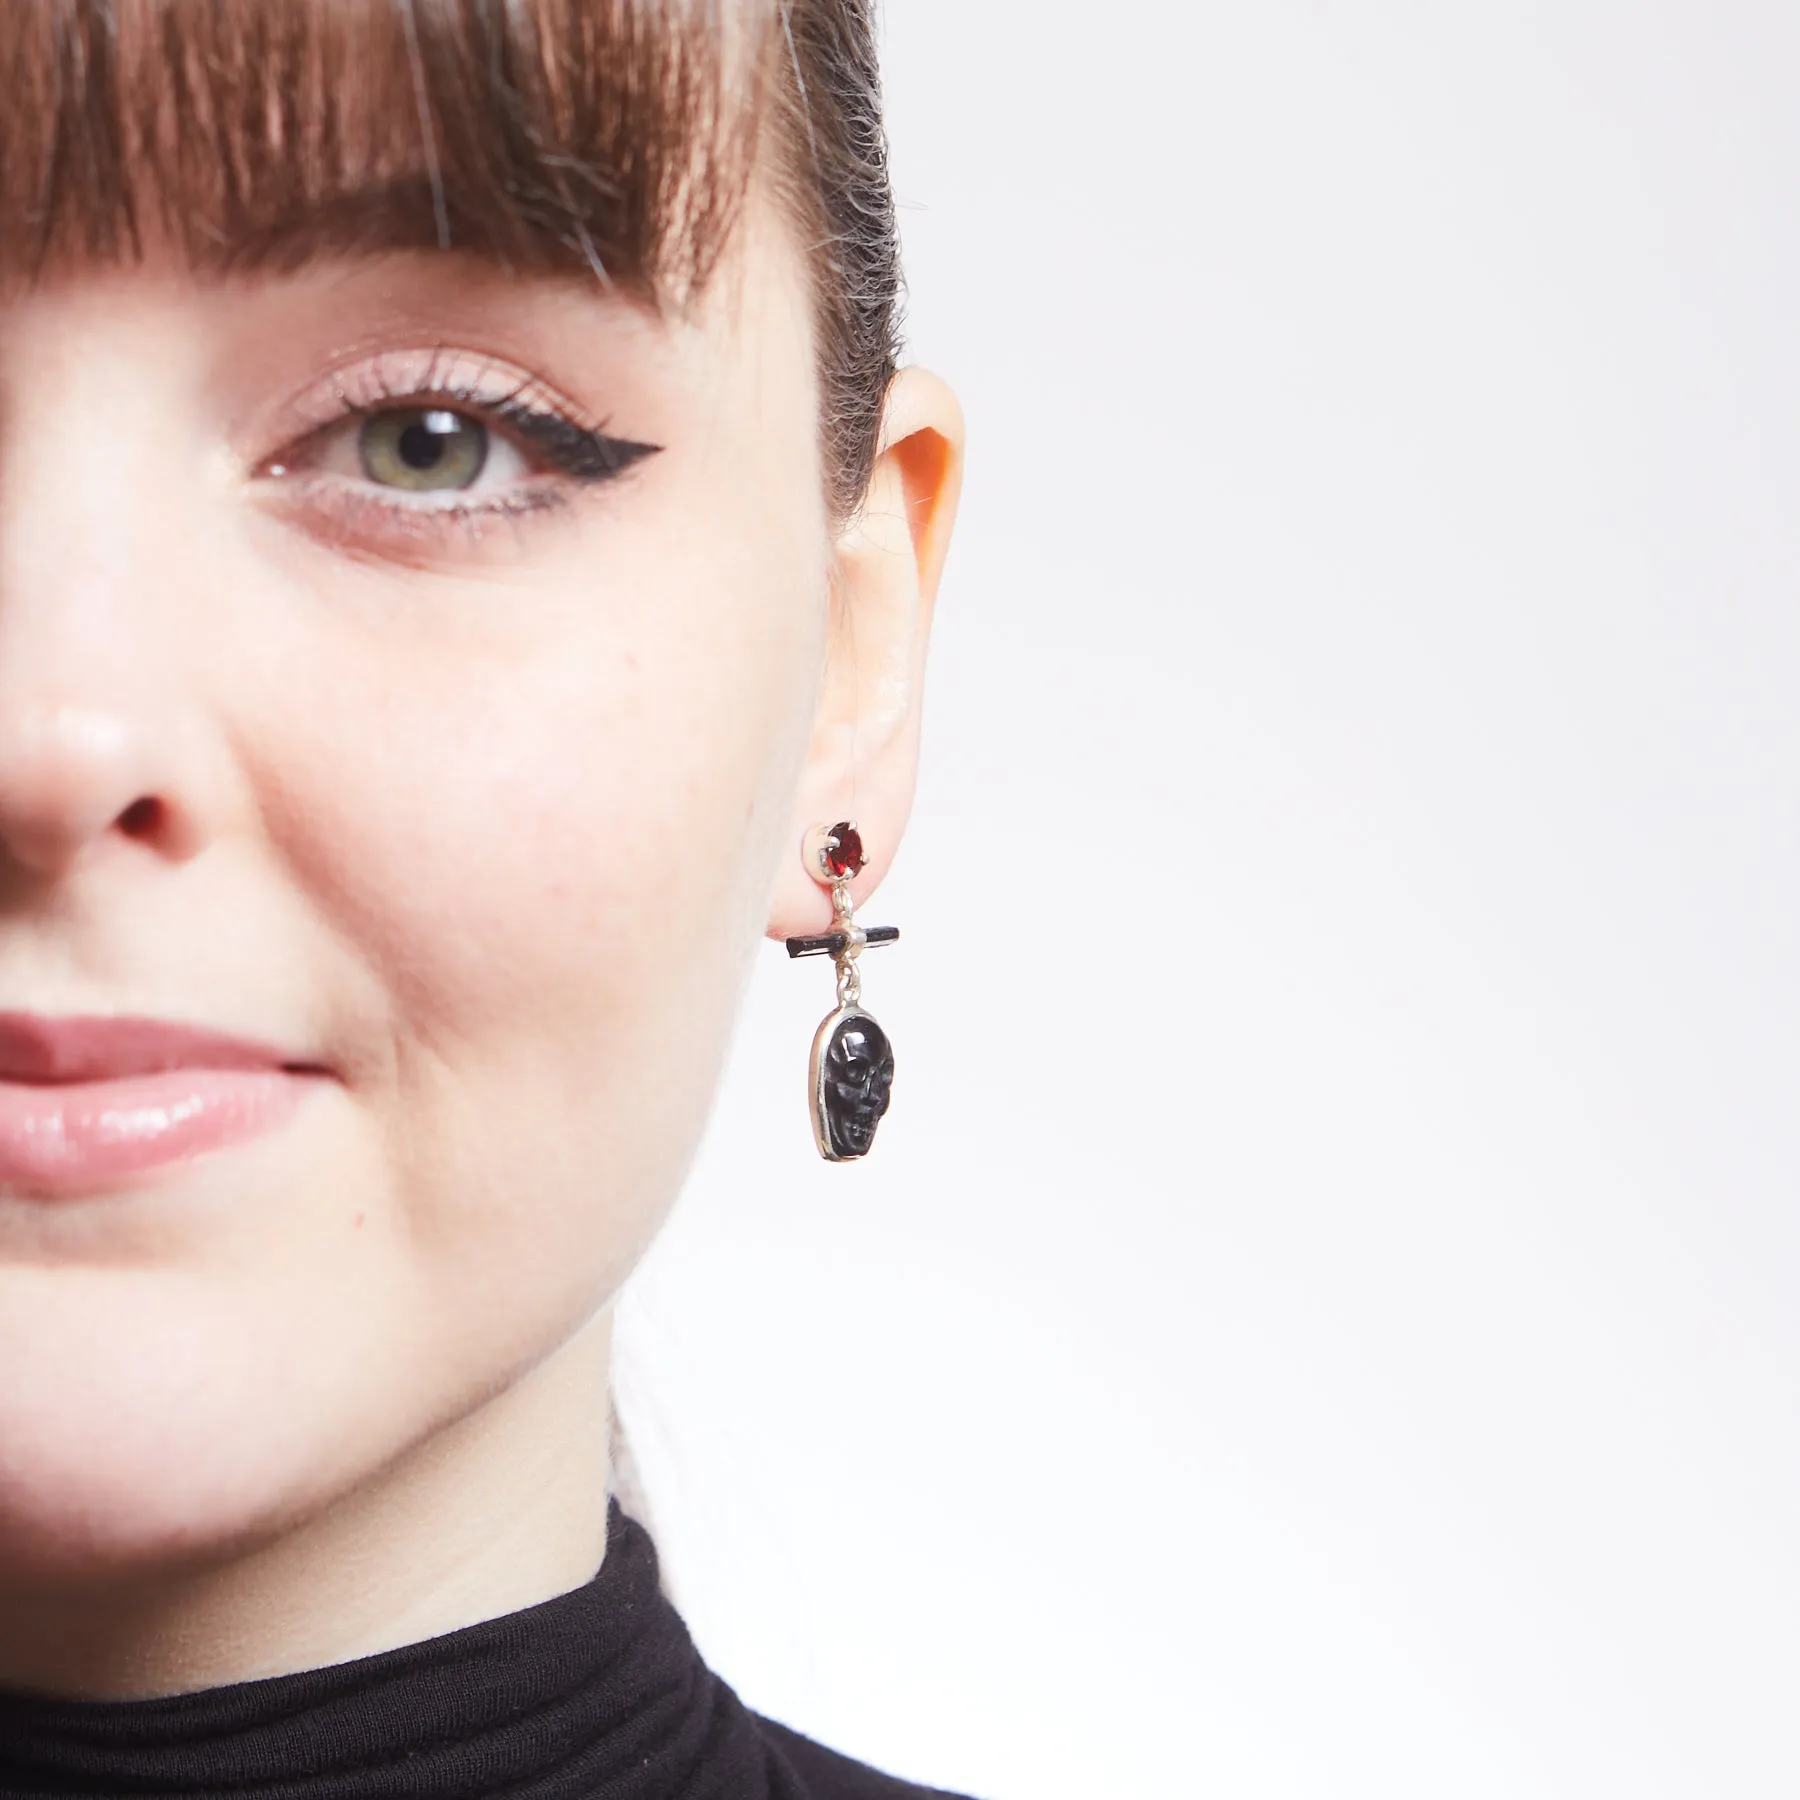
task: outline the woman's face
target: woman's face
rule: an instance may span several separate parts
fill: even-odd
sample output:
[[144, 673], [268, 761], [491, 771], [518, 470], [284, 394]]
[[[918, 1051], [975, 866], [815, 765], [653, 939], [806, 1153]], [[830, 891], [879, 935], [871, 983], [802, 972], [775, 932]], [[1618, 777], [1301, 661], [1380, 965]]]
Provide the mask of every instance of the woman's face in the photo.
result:
[[796, 787], [845, 719], [818, 726], [835, 544], [823, 504], [808, 288], [782, 226], [756, 209], [696, 316], [667, 322], [587, 281], [516, 278], [438, 253], [321, 260], [282, 276], [199, 280], [153, 250], [140, 268], [66, 273], [0, 303], [0, 1013], [0, 1076], [48, 1053], [32, 1021], [119, 1015], [200, 1026], [261, 1047], [260, 1068], [153, 1078], [122, 1134], [193, 1131], [204, 1153], [166, 1158], [101, 1142], [113, 1127], [0, 1083], [0, 1571], [105, 1566], [209, 1547], [301, 1515], [531, 1368], [605, 1304], [661, 1219], [701, 1126], [748, 953], [769, 922], [771, 885], [797, 850]]

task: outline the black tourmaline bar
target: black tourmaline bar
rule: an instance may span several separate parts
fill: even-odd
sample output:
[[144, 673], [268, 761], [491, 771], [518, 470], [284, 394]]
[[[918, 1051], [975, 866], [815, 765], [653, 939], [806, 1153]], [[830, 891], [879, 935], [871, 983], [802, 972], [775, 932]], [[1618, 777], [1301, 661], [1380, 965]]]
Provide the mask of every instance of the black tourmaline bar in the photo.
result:
[[[839, 932], [820, 936], [792, 937], [785, 940], [787, 951], [791, 958], [825, 954], [835, 956], [842, 952], [846, 943], [845, 933]], [[867, 945], [892, 943], [899, 939], [900, 933], [898, 927], [870, 927], [865, 931]]]

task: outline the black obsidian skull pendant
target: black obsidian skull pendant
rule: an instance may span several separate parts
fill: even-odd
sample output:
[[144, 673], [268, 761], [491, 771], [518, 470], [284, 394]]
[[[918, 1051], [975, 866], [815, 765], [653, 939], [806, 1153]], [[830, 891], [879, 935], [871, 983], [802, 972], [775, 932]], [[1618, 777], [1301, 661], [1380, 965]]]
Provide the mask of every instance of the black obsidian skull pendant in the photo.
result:
[[873, 1144], [876, 1127], [889, 1106], [894, 1069], [893, 1051], [887, 1035], [873, 1017], [856, 1005], [839, 1007], [822, 1022], [814, 1038], [811, 1056], [811, 1083], [814, 1100], [813, 1130], [819, 1152], [830, 1161], [851, 1160], [865, 1155]]

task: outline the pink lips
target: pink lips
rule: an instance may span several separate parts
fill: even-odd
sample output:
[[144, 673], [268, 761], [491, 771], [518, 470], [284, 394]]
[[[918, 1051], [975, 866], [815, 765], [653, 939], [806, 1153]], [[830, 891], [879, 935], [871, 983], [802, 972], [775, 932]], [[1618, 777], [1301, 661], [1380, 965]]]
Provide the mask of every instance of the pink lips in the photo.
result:
[[0, 1012], [0, 1193], [61, 1197], [123, 1185], [129, 1178], [263, 1133], [285, 1120], [322, 1070], [288, 1060], [279, 1050], [203, 1029], [141, 1018], [47, 1016]]

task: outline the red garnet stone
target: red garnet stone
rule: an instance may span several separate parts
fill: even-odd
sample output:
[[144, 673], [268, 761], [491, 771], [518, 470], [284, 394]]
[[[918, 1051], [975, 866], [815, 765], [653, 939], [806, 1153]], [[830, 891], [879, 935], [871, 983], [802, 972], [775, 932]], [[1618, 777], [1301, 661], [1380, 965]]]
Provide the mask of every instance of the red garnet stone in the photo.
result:
[[835, 846], [828, 843], [823, 852], [824, 863], [833, 876], [839, 878], [853, 877], [865, 866], [866, 860], [860, 835], [850, 822], [840, 822], [830, 828], [830, 837], [835, 840]]

